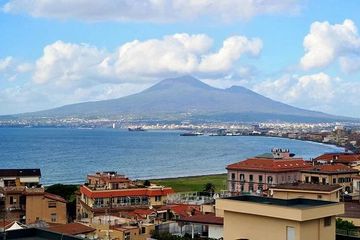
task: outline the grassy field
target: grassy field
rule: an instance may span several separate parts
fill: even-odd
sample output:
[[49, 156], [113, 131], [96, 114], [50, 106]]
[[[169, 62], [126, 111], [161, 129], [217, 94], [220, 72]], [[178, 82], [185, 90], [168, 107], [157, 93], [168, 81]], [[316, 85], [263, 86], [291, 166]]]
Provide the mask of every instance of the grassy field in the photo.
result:
[[184, 192], [201, 191], [204, 189], [204, 185], [207, 183], [211, 183], [215, 185], [215, 188], [217, 192], [221, 190], [225, 190], [226, 188], [226, 174], [218, 174], [214, 175], [206, 175], [202, 176], [184, 177], [174, 178], [162, 179], [158, 179], [150, 180], [151, 183], [155, 183], [161, 185], [171, 187], [177, 192]]

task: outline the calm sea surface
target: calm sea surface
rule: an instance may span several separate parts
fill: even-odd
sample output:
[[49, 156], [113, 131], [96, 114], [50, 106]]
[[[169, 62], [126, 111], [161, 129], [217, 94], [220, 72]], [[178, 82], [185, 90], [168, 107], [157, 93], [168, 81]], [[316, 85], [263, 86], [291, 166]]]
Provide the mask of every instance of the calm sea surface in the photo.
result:
[[207, 136], [189, 137], [179, 136], [179, 132], [154, 131], [140, 132], [131, 132], [115, 129], [76, 129], [12, 128], [0, 128], [0, 168], [42, 168], [42, 184], [65, 183], [80, 183], [84, 181], [87, 173], [104, 170], [114, 170], [133, 178], [145, 179], [209, 174], [214, 173], [223, 173], [227, 164], [239, 161], [245, 158], [270, 151], [272, 147], [288, 148], [298, 156], [308, 159], [324, 153], [343, 149], [332, 146], [308, 142], [278, 138], [244, 136], [240, 137], [211, 137]]

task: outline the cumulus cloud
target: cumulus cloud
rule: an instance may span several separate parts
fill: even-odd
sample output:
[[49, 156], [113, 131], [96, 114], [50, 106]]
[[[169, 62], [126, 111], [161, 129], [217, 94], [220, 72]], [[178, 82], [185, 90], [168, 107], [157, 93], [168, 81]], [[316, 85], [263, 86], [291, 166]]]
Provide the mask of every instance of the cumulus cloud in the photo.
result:
[[50, 82], [59, 86], [64, 85], [79, 85], [84, 84], [91, 85], [100, 82], [131, 82], [135, 79], [138, 81], [153, 81], [162, 77], [186, 74], [201, 74], [204, 76], [211, 76], [213, 73], [226, 75], [233, 70], [236, 71], [235, 66], [238, 61], [243, 55], [256, 56], [260, 54], [262, 48], [262, 44], [261, 40], [256, 38], [251, 39], [241, 36], [234, 36], [224, 40], [223, 45], [218, 51], [213, 52], [212, 49], [213, 40], [205, 34], [197, 34], [191, 35], [184, 33], [166, 36], [161, 39], [151, 39], [143, 41], [136, 40], [123, 44], [114, 52], [108, 52], [89, 45], [68, 43], [58, 41], [45, 47], [43, 52], [43, 56], [36, 61], [36, 68], [33, 78], [34, 82], [41, 84], [49, 83]]
[[13, 61], [13, 58], [10, 56], [7, 57], [3, 59], [0, 59], [0, 72], [4, 72], [5, 71], [10, 67]]
[[303, 46], [304, 44], [305, 54], [300, 61], [301, 66], [306, 70], [313, 69], [311, 68], [325, 67], [334, 62], [339, 61], [341, 69], [346, 72], [355, 71], [359, 70], [360, 66], [356, 60], [359, 60], [360, 56], [360, 37], [356, 26], [354, 22], [348, 19], [341, 24], [336, 24], [332, 25], [328, 22], [314, 22], [311, 26], [309, 34], [304, 39]]
[[3, 80], [10, 81], [14, 81], [17, 79], [18, 75], [24, 74], [30, 72], [33, 68], [32, 64], [20, 61], [15, 59], [11, 56], [8, 56], [0, 60], [0, 79]]
[[328, 112], [335, 114], [353, 116], [360, 114], [360, 103], [356, 100], [357, 96], [357, 91], [360, 87], [360, 83], [347, 82], [340, 78], [331, 76], [325, 73], [321, 72], [316, 74], [304, 75], [284, 75], [277, 79], [268, 79], [253, 86], [253, 90], [259, 93], [276, 100], [296, 106], [309, 109]]
[[25, 13], [35, 17], [42, 17], [60, 19], [78, 19], [88, 21], [141, 21], [164, 22], [182, 20], [190, 20], [202, 17], [225, 20], [225, 21], [242, 20], [246, 20], [258, 15], [263, 15], [284, 13], [286, 14], [299, 12], [301, 6], [299, 0], [223, 0], [132, 0], [63, 0], [59, 1], [37, 0], [9, 0], [3, 7], [4, 11], [10, 13]]

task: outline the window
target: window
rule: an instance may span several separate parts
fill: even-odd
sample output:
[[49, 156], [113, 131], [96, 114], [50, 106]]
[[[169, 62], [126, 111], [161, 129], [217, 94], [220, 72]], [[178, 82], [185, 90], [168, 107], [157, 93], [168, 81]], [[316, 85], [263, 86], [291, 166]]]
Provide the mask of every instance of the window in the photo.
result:
[[253, 192], [254, 188], [253, 185], [249, 185], [249, 192]]
[[286, 227], [287, 231], [287, 236], [286, 240], [293, 240], [297, 239], [295, 237], [296, 234], [295, 233], [295, 228], [290, 226], [288, 226]]
[[51, 216], [51, 222], [56, 222], [57, 221], [57, 217], [56, 213], [52, 213]]
[[14, 204], [14, 200], [13, 196], [10, 196], [9, 202], [10, 200], [10, 204]]
[[161, 196], [155, 196], [155, 201], [158, 201], [156, 202], [161, 201]]
[[263, 176], [261, 175], [260, 175], [258, 177], [260, 184], [263, 180]]
[[125, 238], [123, 239], [127, 240], [130, 240], [130, 232], [126, 232], [125, 234]]
[[48, 208], [56, 208], [56, 201], [48, 201]]
[[253, 180], [253, 175], [249, 175], [249, 181], [252, 182]]
[[143, 227], [141, 229], [141, 234], [142, 234], [146, 233], [146, 229], [147, 228]]
[[235, 173], [232, 173], [231, 175], [231, 179], [234, 180], [235, 178]]
[[309, 177], [307, 175], [305, 178], [305, 182], [308, 183], [309, 183]]
[[245, 179], [245, 175], [244, 174], [240, 174], [240, 181], [244, 181]]
[[317, 197], [318, 199], [322, 199], [322, 195], [318, 195]]
[[325, 217], [324, 220], [324, 225], [325, 227], [330, 226], [331, 226], [331, 221], [332, 221], [331, 217]]
[[268, 176], [267, 180], [269, 184], [272, 184], [273, 180], [272, 176]]
[[326, 178], [322, 178], [322, 184], [326, 184]]
[[333, 178], [333, 184], [336, 184], [336, 178]]

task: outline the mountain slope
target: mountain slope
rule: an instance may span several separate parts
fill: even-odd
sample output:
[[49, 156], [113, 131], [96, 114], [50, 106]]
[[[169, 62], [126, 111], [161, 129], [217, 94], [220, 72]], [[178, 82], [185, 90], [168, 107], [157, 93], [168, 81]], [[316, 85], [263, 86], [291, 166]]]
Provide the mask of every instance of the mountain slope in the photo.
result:
[[212, 87], [190, 76], [186, 76], [178, 78], [166, 79], [139, 93], [117, 99], [82, 103], [69, 105], [49, 110], [33, 113], [25, 114], [29, 116], [55, 117], [76, 116], [80, 117], [99, 116], [131, 116], [134, 118], [159, 118], [172, 116], [176, 118], [183, 116], [224, 116], [229, 114], [238, 115], [244, 114], [248, 115], [255, 114], [264, 116], [268, 115], [281, 120], [282, 116], [305, 117], [327, 119], [346, 119], [343, 118], [319, 112], [311, 111], [298, 108], [272, 100], [243, 87], [238, 86], [225, 89], [220, 89]]

